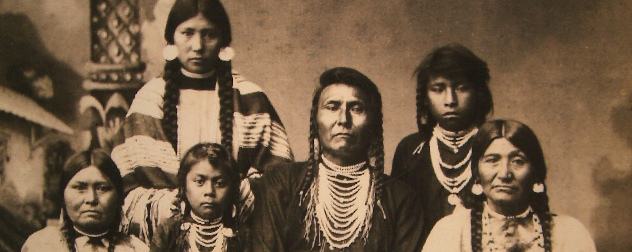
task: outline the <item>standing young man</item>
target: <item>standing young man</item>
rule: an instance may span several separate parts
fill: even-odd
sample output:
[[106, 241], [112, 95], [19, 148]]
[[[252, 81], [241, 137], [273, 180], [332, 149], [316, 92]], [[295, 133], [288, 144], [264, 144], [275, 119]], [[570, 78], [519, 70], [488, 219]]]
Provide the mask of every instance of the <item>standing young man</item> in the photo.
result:
[[457, 208], [462, 208], [462, 191], [471, 189], [472, 182], [471, 163], [471, 137], [476, 134], [478, 126], [482, 124], [493, 107], [491, 93], [488, 87], [490, 77], [487, 63], [478, 57], [466, 47], [458, 44], [450, 44], [434, 50], [424, 59], [415, 71], [417, 78], [417, 117], [418, 131], [401, 140], [395, 152], [391, 176], [401, 180], [410, 185], [421, 198], [424, 225], [421, 240], [425, 241], [434, 224], [443, 217], [452, 213]]

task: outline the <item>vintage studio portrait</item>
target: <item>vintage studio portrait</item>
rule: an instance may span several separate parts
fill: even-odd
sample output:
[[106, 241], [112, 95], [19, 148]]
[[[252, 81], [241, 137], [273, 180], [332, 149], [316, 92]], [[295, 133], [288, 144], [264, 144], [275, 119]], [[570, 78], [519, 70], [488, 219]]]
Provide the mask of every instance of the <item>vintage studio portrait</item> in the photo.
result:
[[632, 118], [632, 2], [624, 0], [578, 1], [293, 0], [0, 0], [0, 251], [121, 252], [127, 251], [224, 252], [398, 251], [407, 252], [559, 252], [632, 251]]

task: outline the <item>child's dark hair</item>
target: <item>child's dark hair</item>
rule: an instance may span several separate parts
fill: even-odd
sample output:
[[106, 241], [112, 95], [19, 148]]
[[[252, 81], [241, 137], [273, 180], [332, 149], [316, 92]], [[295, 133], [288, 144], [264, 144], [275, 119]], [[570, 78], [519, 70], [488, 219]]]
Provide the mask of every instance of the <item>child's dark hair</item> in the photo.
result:
[[[186, 197], [186, 177], [193, 166], [201, 162], [207, 162], [215, 169], [219, 169], [228, 184], [227, 200], [226, 205], [231, 206], [235, 205], [238, 201], [240, 181], [240, 177], [235, 163], [224, 147], [216, 143], [201, 143], [192, 147], [182, 158], [177, 176], [178, 184], [178, 199], [186, 203], [188, 209], [185, 209], [185, 212], [190, 211], [189, 203]], [[233, 229], [234, 219], [231, 207], [227, 207], [222, 215], [222, 219], [225, 226], [229, 226]]]
[[470, 50], [462, 45], [454, 43], [437, 48], [427, 55], [416, 69], [415, 74], [417, 78], [416, 100], [417, 114], [416, 113], [418, 130], [426, 138], [430, 137], [433, 129], [437, 122], [432, 116], [430, 112], [430, 105], [428, 95], [428, 84], [431, 79], [439, 76], [450, 79], [454, 79], [458, 77], [463, 77], [472, 84], [475, 94], [475, 118], [474, 125], [480, 125], [485, 122], [487, 116], [493, 109], [493, 102], [491, 92], [488, 86], [490, 79], [489, 69], [486, 62], [477, 56]]

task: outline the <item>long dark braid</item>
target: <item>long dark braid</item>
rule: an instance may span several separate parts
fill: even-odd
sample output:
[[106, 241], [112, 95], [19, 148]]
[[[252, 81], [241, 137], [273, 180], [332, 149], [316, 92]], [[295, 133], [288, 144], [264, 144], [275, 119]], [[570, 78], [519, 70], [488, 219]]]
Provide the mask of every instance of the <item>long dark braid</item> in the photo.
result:
[[165, 63], [163, 78], [166, 82], [165, 91], [163, 98], [163, 117], [161, 121], [164, 133], [176, 152], [177, 154], [178, 134], [178, 123], [177, 106], [179, 102], [180, 93], [180, 89], [176, 79], [182, 75], [180, 68], [181, 68], [181, 63], [177, 60], [172, 60]]
[[471, 212], [471, 244], [473, 252], [482, 252], [482, 222], [483, 202], [482, 201], [478, 202], [472, 207]]
[[[308, 139], [309, 139], [310, 149], [309, 147], [310, 153], [306, 164], [307, 169], [304, 180], [302, 182], [299, 192], [302, 201], [306, 198], [309, 189], [313, 180], [318, 169], [318, 165], [320, 158], [320, 147], [315, 145], [315, 141], [318, 141], [318, 129], [316, 119], [318, 108], [318, 99], [314, 99], [314, 103], [312, 104], [312, 108], [310, 112], [310, 133]], [[320, 91], [317, 91], [315, 96], [320, 96]]]
[[[383, 197], [383, 191], [385, 183], [387, 182], [388, 176], [384, 174], [384, 157], [383, 132], [383, 115], [381, 109], [375, 111], [371, 133], [373, 140], [369, 148], [368, 152], [368, 156], [369, 160], [374, 160], [373, 164], [370, 165], [372, 172], [376, 178], [376, 203], [381, 205], [381, 201]], [[381, 107], [381, 101], [380, 97], [376, 97], [378, 101], [372, 101], [375, 103], [379, 103], [379, 107]]]
[[229, 155], [233, 155], [233, 115], [234, 111], [233, 96], [233, 88], [232, 67], [230, 61], [219, 61], [217, 69], [218, 91], [220, 102], [220, 113], [219, 117], [220, 121], [221, 141], [222, 146], [228, 151]]
[[[426, 86], [418, 85], [416, 89], [416, 121], [419, 133], [428, 133], [429, 130], [427, 130], [429, 123], [427, 122], [428, 118], [428, 108], [427, 99], [425, 98], [427, 91]], [[427, 135], [429, 134], [424, 134]]]
[[64, 237], [67, 247], [70, 252], [76, 252], [75, 245], [75, 241], [79, 234], [74, 230], [72, 222], [70, 221], [68, 216], [66, 213], [65, 209], [62, 209], [63, 218], [64, 218], [61, 224], [62, 224], [60, 229], [62, 234], [62, 237]]
[[549, 199], [545, 190], [544, 192], [540, 193], [534, 193], [531, 199], [531, 204], [532, 208], [537, 215], [540, 221], [542, 228], [544, 248], [546, 252], [551, 252], [552, 250], [551, 232], [552, 224], [552, 218], [553, 214], [550, 212], [549, 205]]

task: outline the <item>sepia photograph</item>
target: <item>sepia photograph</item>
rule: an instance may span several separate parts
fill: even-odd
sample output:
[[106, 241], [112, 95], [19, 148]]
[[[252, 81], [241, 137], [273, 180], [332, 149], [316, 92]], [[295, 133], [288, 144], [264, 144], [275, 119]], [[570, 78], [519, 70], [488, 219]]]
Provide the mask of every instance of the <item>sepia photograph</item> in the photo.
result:
[[574, 1], [296, 0], [0, 0], [0, 251], [413, 251], [422, 252], [526, 251], [632, 251], [632, 162], [632, 0]]

